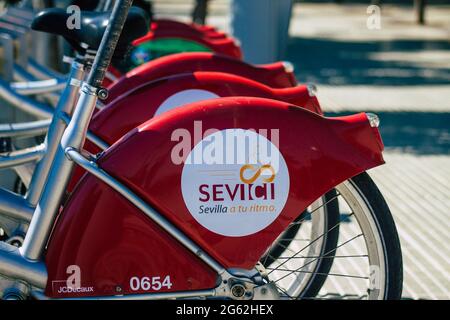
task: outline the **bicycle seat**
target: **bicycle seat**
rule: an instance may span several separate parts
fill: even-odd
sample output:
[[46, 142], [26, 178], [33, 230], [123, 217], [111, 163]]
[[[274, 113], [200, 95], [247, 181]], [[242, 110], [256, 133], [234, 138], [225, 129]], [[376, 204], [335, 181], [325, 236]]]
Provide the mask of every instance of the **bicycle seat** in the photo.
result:
[[[75, 17], [72, 13], [67, 13], [66, 10], [57, 8], [49, 8], [38, 13], [32, 22], [31, 27], [34, 30], [62, 36], [80, 53], [85, 53], [86, 49], [92, 50], [96, 51], [99, 47], [104, 33], [109, 23], [111, 12], [103, 12], [81, 11], [79, 29], [74, 21]], [[136, 7], [132, 7], [129, 11], [126, 22], [114, 54], [115, 58], [121, 58], [127, 52], [133, 41], [147, 34], [150, 24], [149, 18], [145, 11]]]

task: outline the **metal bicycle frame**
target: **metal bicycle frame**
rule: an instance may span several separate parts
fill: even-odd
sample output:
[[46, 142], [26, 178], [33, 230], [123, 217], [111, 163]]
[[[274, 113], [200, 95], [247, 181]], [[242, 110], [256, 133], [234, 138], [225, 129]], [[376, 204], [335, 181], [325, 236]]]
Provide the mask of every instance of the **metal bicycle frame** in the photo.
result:
[[47, 98], [54, 106], [59, 100], [59, 94], [64, 88], [67, 81], [67, 77], [46, 77], [43, 79], [38, 79], [19, 65], [14, 65], [15, 77], [21, 81], [11, 83], [1, 80], [0, 81], [0, 97], [10, 104], [29, 114], [33, 115], [39, 118], [51, 118], [54, 110], [54, 107], [45, 103], [39, 102], [29, 97], [31, 95], [38, 95]]
[[[4, 153], [0, 155], [0, 169], [10, 168], [16, 171], [26, 186], [30, 188], [27, 198], [30, 200], [32, 205], [35, 205], [37, 195], [42, 191], [42, 183], [33, 181], [43, 181], [46, 172], [42, 173], [41, 167], [47, 167], [52, 160], [53, 152], [48, 152], [47, 145], [51, 145], [61, 137], [61, 132], [55, 136], [53, 134], [54, 128], [58, 123], [65, 122], [64, 129], [70, 121], [71, 108], [75, 105], [76, 87], [69, 94], [63, 93], [62, 98], [59, 102], [55, 112], [58, 116], [59, 120], [55, 122], [55, 118], [30, 122], [0, 125], [0, 138], [22, 138], [38, 136], [47, 133], [51, 138], [46, 140], [43, 144], [25, 149]], [[82, 66], [79, 63], [73, 62], [73, 66], [75, 75], [71, 74], [69, 77], [72, 86], [79, 87], [81, 82], [82, 74], [75, 70], [81, 70]], [[87, 135], [88, 139], [99, 147], [104, 150], [110, 147], [104, 141], [90, 132]], [[2, 207], [0, 200], [0, 212], [8, 216], [8, 211]], [[42, 160], [43, 164], [38, 163], [36, 173], [33, 174], [35, 162]], [[25, 164], [29, 167], [25, 170], [20, 166]], [[45, 159], [41, 158], [45, 155]]]
[[[12, 15], [5, 15], [0, 17], [1, 26], [0, 29], [0, 44], [3, 46], [4, 56], [3, 77], [7, 82], [0, 83], [1, 86], [0, 95], [10, 103], [30, 113], [39, 117], [48, 117], [48, 115], [42, 113], [43, 106], [46, 112], [45, 107], [38, 103], [34, 104], [32, 100], [20, 99], [20, 96], [10, 97], [16, 94], [26, 96], [39, 94], [46, 97], [53, 103], [58, 102], [58, 95], [52, 93], [60, 91], [64, 88], [67, 77], [49, 69], [41, 65], [28, 57], [30, 50], [28, 46], [29, 39], [33, 41], [34, 37], [30, 38], [29, 19], [14, 14], [13, 9], [7, 9], [12, 12]], [[18, 50], [14, 50], [14, 40], [18, 43]], [[17, 63], [15, 63], [15, 55], [17, 55]]]
[[[112, 21], [105, 32], [99, 52], [87, 82], [82, 85], [78, 101], [69, 124], [63, 132], [61, 140], [56, 143], [53, 163], [49, 167], [48, 178], [33, 215], [30, 226], [23, 245], [20, 249], [0, 242], [0, 275], [27, 284], [38, 291], [35, 297], [39, 297], [39, 291], [45, 288], [47, 280], [46, 266], [42, 259], [47, 242], [60, 207], [63, 196], [68, 183], [75, 163], [80, 165], [113, 188], [137, 207], [185, 247], [215, 271], [221, 279], [220, 284], [215, 289], [189, 292], [176, 292], [164, 294], [153, 294], [141, 295], [146, 298], [174, 298], [198, 296], [209, 296], [213, 295], [230, 296], [229, 279], [237, 279], [216, 261], [154, 209], [125, 186], [99, 168], [94, 162], [83, 157], [78, 151], [83, 145], [86, 135], [89, 122], [97, 102], [99, 89], [93, 85], [98, 85], [103, 79], [107, 66], [112, 56], [111, 46], [114, 49], [124, 23], [124, 18], [133, 0], [118, 0], [115, 4], [112, 16]], [[69, 82], [65, 92], [70, 92], [72, 87]], [[248, 283], [254, 283], [244, 275], [243, 279]]]
[[67, 80], [67, 76], [55, 77], [46, 77], [42, 79], [38, 78], [27, 70], [23, 68], [19, 65], [14, 65], [14, 74], [15, 78], [20, 81], [13, 82], [10, 84], [11, 88], [20, 94], [25, 95], [32, 95], [63, 91], [64, 87]]
[[[39, 118], [51, 118], [52, 114], [52, 107], [42, 103], [27, 98], [26, 96], [33, 95], [38, 95], [46, 97], [51, 103], [56, 104], [59, 100], [59, 94], [55, 93], [64, 89], [67, 80], [67, 76], [57, 72], [39, 63], [32, 58], [28, 58], [28, 47], [24, 37], [29, 34], [30, 29], [23, 27], [32, 21], [32, 13], [26, 12], [26, 16], [21, 16], [25, 12], [13, 13], [18, 10], [10, 9], [14, 16], [12, 20], [5, 17], [3, 22], [5, 26], [9, 28], [2, 45], [7, 49], [9, 63], [7, 64], [8, 74], [12, 74], [12, 78], [7, 82], [0, 82], [0, 96], [14, 106], [26, 112]], [[12, 63], [14, 57], [12, 41], [12, 36], [19, 37], [21, 50], [19, 50], [18, 64]], [[99, 6], [96, 10], [103, 11], [110, 10], [113, 4], [111, 0], [99, 1]], [[26, 125], [32, 130], [33, 122]], [[6, 129], [0, 125], [0, 133]], [[23, 7], [33, 7], [32, 5], [24, 4]], [[65, 56], [63, 62], [69, 62]], [[36, 130], [41, 126], [38, 122]], [[17, 21], [24, 21], [23, 25]], [[12, 82], [13, 78], [19, 82]]]
[[73, 62], [69, 79], [58, 104], [51, 122], [47, 121], [35, 122], [40, 126], [32, 126], [34, 130], [31, 130], [24, 125], [13, 128], [17, 134], [34, 132], [48, 130], [46, 139], [42, 145], [35, 147], [10, 153], [9, 155], [0, 157], [0, 169], [32, 162], [38, 161], [32, 177], [28, 192], [25, 198], [10, 192], [4, 192], [0, 193], [0, 214], [28, 223], [31, 219], [29, 207], [34, 208], [37, 204], [47, 179], [47, 176], [56, 153], [56, 149], [60, 141], [76, 102], [77, 96], [77, 91], [84, 76], [84, 66], [77, 62]]

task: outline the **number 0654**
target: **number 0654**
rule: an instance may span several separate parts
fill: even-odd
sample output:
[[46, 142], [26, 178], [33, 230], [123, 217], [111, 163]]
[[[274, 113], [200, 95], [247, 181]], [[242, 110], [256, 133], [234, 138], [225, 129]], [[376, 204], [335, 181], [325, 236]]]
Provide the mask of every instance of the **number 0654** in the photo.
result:
[[170, 277], [171, 276], [167, 276], [162, 279], [162, 277], [156, 276], [154, 277], [141, 277], [143, 278], [136, 277], [132, 277], [130, 280], [130, 287], [132, 291], [137, 291], [141, 290], [148, 291], [152, 290], [154, 291], [158, 291], [164, 288], [170, 289], [172, 287], [172, 283]]

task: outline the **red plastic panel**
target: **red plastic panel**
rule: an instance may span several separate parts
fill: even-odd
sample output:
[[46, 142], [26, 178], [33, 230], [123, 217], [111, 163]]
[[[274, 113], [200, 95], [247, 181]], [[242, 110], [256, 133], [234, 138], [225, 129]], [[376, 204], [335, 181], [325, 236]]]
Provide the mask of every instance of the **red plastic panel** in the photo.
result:
[[[311, 97], [306, 86], [299, 86], [291, 88], [279, 89], [270, 88], [259, 83], [248, 79], [224, 73], [197, 72], [190, 74], [183, 74], [148, 83], [136, 90], [131, 91], [112, 102], [101, 111], [96, 113], [91, 121], [89, 130], [106, 142], [111, 145], [128, 132], [155, 115], [161, 105], [175, 94], [189, 90], [204, 90], [220, 97], [245, 96], [261, 97], [285, 101], [305, 108], [311, 111], [321, 114], [322, 112], [318, 101], [315, 97]], [[83, 174], [82, 168], [77, 168], [69, 186], [69, 191], [73, 189]], [[91, 143], [87, 143], [84, 148], [93, 154], [101, 151]], [[204, 98], [198, 97], [198, 101]]]
[[224, 72], [248, 78], [262, 83], [275, 88], [280, 88], [291, 87], [296, 85], [295, 77], [292, 72], [287, 72], [281, 62], [267, 65], [255, 66], [236, 59], [217, 54], [207, 53], [179, 53], [156, 59], [134, 69], [120, 79], [109, 88], [109, 96], [107, 102], [112, 101], [120, 95], [145, 83], [161, 78], [189, 72], [201, 71]]
[[[339, 183], [359, 173], [383, 163], [377, 129], [371, 128], [365, 114], [329, 119], [301, 108], [277, 101], [257, 98], [225, 98], [197, 103], [168, 112], [147, 122], [128, 134], [108, 150], [99, 161], [100, 167], [127, 185], [225, 267], [250, 269], [282, 231], [313, 201]], [[213, 286], [214, 275], [193, 257], [168, 238], [148, 219], [108, 187], [89, 176], [80, 183], [64, 210], [51, 239], [46, 260], [49, 273], [48, 294], [55, 294], [51, 287], [53, 282], [66, 279], [67, 267], [72, 264], [80, 266], [83, 273], [82, 282], [84, 286], [95, 286], [95, 294], [115, 294], [111, 288], [121, 284], [124, 294], [130, 293], [125, 284], [132, 275], [160, 276], [171, 273], [178, 280], [176, 290], [188, 287], [195, 288], [204, 288]], [[180, 187], [183, 165], [174, 163], [171, 157], [173, 149], [179, 141], [172, 141], [172, 133], [178, 129], [185, 129], [195, 138], [194, 121], [202, 121], [201, 134], [212, 128], [220, 130], [233, 128], [279, 130], [279, 148], [289, 171], [289, 189], [286, 203], [276, 220], [259, 232], [240, 237], [225, 236], [211, 231], [199, 223], [187, 209]]]
[[[190, 74], [184, 74], [170, 77], [147, 83], [135, 90], [131, 91], [112, 102], [101, 111], [96, 113], [91, 121], [89, 130], [106, 142], [111, 145], [128, 132], [147, 120], [153, 117], [163, 103], [175, 95], [190, 90], [201, 90], [215, 95], [219, 97], [246, 96], [261, 97], [285, 101], [300, 106], [317, 113], [322, 113], [318, 100], [310, 96], [306, 86], [300, 86], [282, 89], [274, 89], [248, 79], [224, 73], [198, 72]], [[73, 190], [83, 173], [82, 168], [77, 168], [69, 185], [69, 191]], [[92, 143], [87, 143], [84, 148], [92, 153], [100, 152], [98, 148], [93, 147]], [[195, 97], [196, 101], [206, 99], [202, 97]], [[181, 106], [186, 103], [185, 98], [179, 98], [185, 102], [177, 105]]]
[[151, 30], [157, 32], [163, 30], [177, 30], [177, 31], [190, 33], [198, 37], [204, 37], [210, 39], [219, 39], [228, 37], [225, 32], [218, 31], [211, 27], [201, 28], [197, 25], [193, 23], [189, 24], [178, 21], [165, 19], [156, 19], [151, 24]]
[[198, 36], [203, 36], [209, 38], [222, 38], [227, 36], [224, 32], [218, 31], [212, 26], [204, 26], [198, 25], [194, 23], [189, 24], [182, 22], [173, 20], [165, 19], [157, 19], [152, 22], [151, 26], [151, 30], [165, 30], [169, 29], [174, 30], [185, 30], [193, 33]]
[[106, 141], [111, 144], [127, 132], [154, 116], [158, 108], [170, 97], [185, 90], [202, 90], [210, 92], [220, 97], [239, 96], [246, 96], [267, 98], [285, 101], [308, 109], [314, 112], [321, 113], [319, 103], [315, 97], [310, 97], [307, 87], [303, 86], [281, 89], [274, 89], [248, 79], [224, 73], [206, 72], [196, 72], [189, 74], [184, 74], [165, 78], [145, 84], [110, 103], [106, 108], [96, 114], [90, 124], [90, 130]]
[[[170, 276], [171, 287], [162, 287], [158, 292], [202, 289], [214, 287], [218, 276], [193, 255], [154, 224], [134, 207], [106, 186], [99, 183], [91, 176], [85, 178], [75, 197], [68, 203], [53, 235], [46, 257], [49, 278], [45, 294], [51, 297], [73, 297], [141, 293], [156, 290], [132, 290], [132, 278], [144, 279], [145, 278], [160, 277], [160, 281]], [[81, 286], [86, 292], [67, 292], [68, 266], [77, 265], [81, 272]]]

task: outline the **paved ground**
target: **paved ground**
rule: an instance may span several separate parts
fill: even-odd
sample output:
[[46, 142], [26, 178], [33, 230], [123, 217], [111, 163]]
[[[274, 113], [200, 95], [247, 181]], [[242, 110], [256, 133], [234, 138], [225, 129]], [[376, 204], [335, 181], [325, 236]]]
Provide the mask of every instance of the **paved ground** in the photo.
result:
[[450, 299], [450, 248], [449, 244], [450, 192], [450, 19], [450, 7], [430, 7], [428, 13], [429, 23], [426, 27], [416, 26], [413, 22], [414, 16], [411, 7], [382, 7], [381, 30], [369, 30], [366, 26], [366, 5], [301, 5], [295, 7], [287, 58], [295, 63], [299, 79], [318, 83], [320, 100], [328, 114], [336, 115], [359, 111], [374, 111], [381, 117], [381, 129], [387, 150], [385, 156], [387, 165], [373, 170], [371, 174], [388, 202], [397, 224], [402, 244], [404, 264], [404, 298]]
[[[295, 5], [290, 31], [290, 39], [286, 59], [294, 63], [298, 78], [303, 82], [313, 82], [318, 84], [320, 100], [328, 115], [338, 115], [361, 111], [374, 111], [381, 117], [381, 129], [386, 147], [385, 157], [387, 164], [370, 172], [386, 199], [396, 220], [402, 245], [404, 264], [404, 297], [415, 299], [450, 299], [450, 247], [449, 243], [450, 199], [450, 19], [450, 6], [429, 6], [427, 14], [428, 26], [417, 26], [414, 22], [414, 13], [411, 6], [383, 6], [380, 30], [369, 30], [366, 26], [366, 5], [307, 4], [302, 3]], [[188, 20], [187, 14], [191, 7], [191, 1], [159, 0], [155, 4], [158, 13]], [[229, 32], [228, 1], [214, 0], [212, 4], [209, 22]]]

